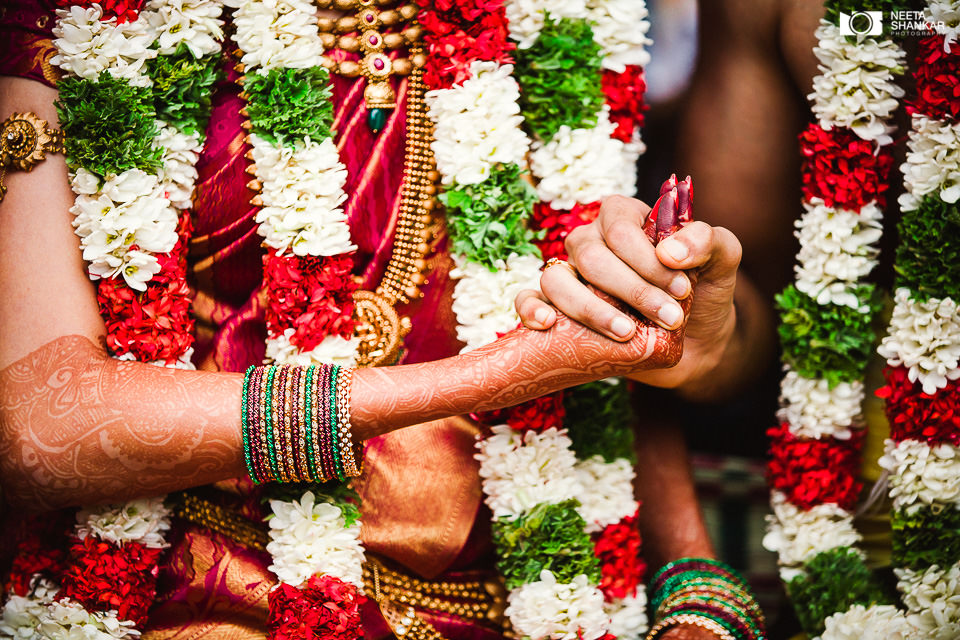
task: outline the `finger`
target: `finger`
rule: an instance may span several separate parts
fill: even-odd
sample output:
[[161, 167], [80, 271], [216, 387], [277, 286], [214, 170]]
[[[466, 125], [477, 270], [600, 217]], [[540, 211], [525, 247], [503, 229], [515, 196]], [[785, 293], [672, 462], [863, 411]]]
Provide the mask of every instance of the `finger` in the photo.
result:
[[545, 330], [554, 325], [557, 319], [556, 311], [540, 292], [528, 289], [520, 291], [515, 299], [515, 308], [524, 326], [536, 330]]
[[546, 269], [541, 276], [540, 285], [543, 293], [559, 311], [586, 326], [616, 341], [625, 341], [630, 339], [636, 331], [636, 321], [599, 297], [584, 284], [568, 269], [557, 266]]
[[742, 253], [741, 245], [733, 233], [722, 227], [713, 227], [702, 222], [691, 222], [656, 247], [656, 255], [666, 266], [678, 269], [704, 268], [704, 271], [714, 271], [718, 273], [732, 274], [739, 264]]
[[[605, 245], [644, 281], [668, 293], [676, 299], [683, 299], [692, 291], [689, 279], [683, 272], [667, 268], [658, 257], [648, 236], [644, 233], [642, 216], [651, 211], [641, 202], [630, 198], [612, 197], [604, 200], [601, 223], [601, 234]], [[655, 312], [656, 303], [665, 303], [658, 295], [643, 308], [637, 307], [627, 295], [639, 293], [636, 289], [641, 283], [636, 277], [624, 282], [622, 271], [615, 278], [597, 273], [598, 281], [586, 270], [590, 268], [582, 256], [582, 250], [571, 254], [578, 267], [591, 283], [627, 302], [649, 317], [648, 312]], [[617, 291], [607, 288], [612, 286], [620, 285]], [[580, 244], [589, 244], [589, 240]], [[647, 296], [652, 294], [642, 293]]]

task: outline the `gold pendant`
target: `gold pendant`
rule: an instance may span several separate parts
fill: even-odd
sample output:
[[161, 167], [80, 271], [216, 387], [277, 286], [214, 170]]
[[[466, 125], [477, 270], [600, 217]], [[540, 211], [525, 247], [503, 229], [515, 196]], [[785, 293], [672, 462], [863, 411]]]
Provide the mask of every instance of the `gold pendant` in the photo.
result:
[[400, 317], [387, 300], [378, 294], [363, 290], [357, 290], [353, 296], [355, 304], [354, 315], [356, 322], [355, 335], [361, 339], [358, 349], [357, 365], [361, 367], [369, 367], [394, 364], [402, 356], [402, 341], [412, 328], [409, 317]]

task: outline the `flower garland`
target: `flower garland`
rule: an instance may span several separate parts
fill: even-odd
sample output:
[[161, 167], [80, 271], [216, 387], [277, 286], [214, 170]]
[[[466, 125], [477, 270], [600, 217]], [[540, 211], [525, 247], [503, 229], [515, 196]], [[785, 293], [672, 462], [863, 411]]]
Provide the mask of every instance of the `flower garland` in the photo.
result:
[[[447, 209], [455, 268], [454, 310], [458, 320], [458, 335], [469, 350], [490, 342], [518, 324], [512, 301], [519, 289], [537, 288], [541, 252], [558, 255], [568, 230], [595, 217], [602, 195], [634, 192], [634, 165], [641, 146], [633, 139], [643, 78], [639, 67], [625, 68], [625, 59], [645, 63], [643, 28], [638, 41], [624, 39], [611, 15], [625, 10], [643, 25], [644, 6], [612, 2], [574, 7], [575, 18], [554, 23], [541, 8], [490, 2], [481, 25], [474, 24], [478, 8], [459, 2], [441, 8], [425, 4], [420, 17], [429, 54], [449, 48], [466, 53], [448, 62], [441, 56], [429, 56], [427, 70], [429, 116], [435, 125], [433, 150], [445, 189], [440, 198]], [[580, 415], [563, 429], [564, 403], [559, 393], [508, 409], [477, 416], [490, 426], [490, 436], [478, 442], [484, 491], [494, 517], [494, 539], [500, 554], [499, 567], [511, 592], [507, 614], [516, 632], [523, 638], [637, 636], [647, 627], [636, 521], [630, 425], [613, 417], [629, 409], [624, 387], [598, 383], [566, 397]], [[551, 140], [543, 159], [536, 193], [521, 177], [530, 141], [520, 125], [525, 122], [528, 130]], [[587, 87], [593, 97], [581, 112], [553, 114], [536, 103], [570, 104], [561, 99], [573, 86]], [[541, 46], [526, 53], [513, 25], [527, 21], [518, 9], [547, 27], [528, 32], [529, 44]], [[552, 71], [549, 79], [534, 72], [537, 59], [552, 56], [563, 61], [563, 71]], [[555, 206], [572, 208], [572, 212], [556, 210], [538, 200], [560, 189], [565, 181], [573, 185], [561, 198], [547, 197]], [[610, 433], [606, 446], [596, 447], [598, 408]], [[613, 125], [603, 99], [605, 89], [610, 93], [618, 124]], [[515, 45], [507, 39], [508, 19], [511, 38], [520, 41], [516, 69], [510, 62]], [[601, 70], [601, 47], [614, 68], [609, 72]], [[541, 229], [535, 234], [528, 227], [532, 214]]]
[[[76, 200], [71, 210], [90, 278], [98, 282], [97, 301], [107, 329], [107, 346], [114, 358], [191, 369], [192, 323], [186, 275], [186, 244], [191, 231], [189, 212], [210, 99], [222, 38], [219, 3], [202, 0], [150, 0], [147, 4], [83, 3], [58, 11], [54, 63], [64, 72], [57, 105], [66, 138], [67, 159]], [[37, 632], [52, 638], [80, 633], [95, 638], [136, 638], [153, 601], [159, 561], [169, 526], [169, 512], [161, 497], [79, 511], [65, 553], [57, 549], [68, 530], [63, 527], [46, 548], [20, 550], [21, 573], [13, 572], [12, 595], [4, 607], [0, 633], [23, 638]], [[32, 564], [27, 558], [35, 551], [48, 560]]]
[[[322, 363], [354, 366], [359, 339], [354, 337], [352, 255], [355, 249], [343, 208], [347, 170], [340, 160], [331, 129], [333, 119], [329, 73], [319, 62], [324, 52], [312, 4], [304, 0], [228, 0], [233, 9], [234, 39], [240, 60], [242, 94], [249, 123], [250, 169], [257, 178], [248, 185], [259, 192], [251, 203], [260, 207], [256, 219], [264, 248], [264, 286], [268, 294], [266, 359], [279, 364], [308, 366]], [[363, 599], [363, 550], [355, 495], [345, 485], [300, 487], [293, 485], [271, 486], [268, 491], [271, 569], [280, 583], [269, 595], [268, 637], [277, 639], [310, 636], [328, 632], [352, 638], [362, 634], [359, 607]]]
[[[915, 65], [916, 96], [907, 107], [912, 119], [906, 162], [901, 166], [906, 191], [900, 198], [902, 217], [898, 227], [901, 242], [896, 254], [895, 304], [887, 333], [877, 351], [887, 360], [886, 385], [877, 392], [885, 401], [891, 430], [880, 465], [889, 472], [889, 494], [892, 499], [893, 562], [908, 621], [915, 637], [943, 640], [960, 636], [960, 493], [960, 426], [958, 384], [960, 377], [960, 284], [957, 257], [960, 252], [960, 188], [956, 176], [960, 175], [960, 103], [955, 92], [960, 70], [960, 50], [941, 33], [920, 39]], [[960, 12], [957, 2], [929, 2], [926, 12], [926, 20], [956, 25]]]

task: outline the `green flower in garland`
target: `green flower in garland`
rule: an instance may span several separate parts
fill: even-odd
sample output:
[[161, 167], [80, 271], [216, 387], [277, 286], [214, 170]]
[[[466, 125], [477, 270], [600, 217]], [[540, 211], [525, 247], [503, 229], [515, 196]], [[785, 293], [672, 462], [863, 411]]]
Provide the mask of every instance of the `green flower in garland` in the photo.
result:
[[635, 418], [626, 383], [611, 384], [603, 380], [578, 386], [564, 394], [565, 417], [564, 422], [578, 458], [584, 460], [599, 454], [609, 463], [619, 458], [627, 458], [635, 463], [634, 440], [632, 426]]
[[941, 567], [948, 567], [960, 560], [960, 511], [952, 506], [943, 506], [935, 511], [928, 506], [909, 513], [904, 510], [895, 511], [891, 519], [893, 565], [921, 571], [935, 564]]
[[185, 134], [199, 133], [203, 137], [209, 119], [213, 85], [223, 76], [219, 70], [220, 55], [210, 55], [196, 59], [185, 45], [181, 45], [174, 55], [159, 56], [147, 62], [147, 73], [153, 81], [154, 100], [158, 116]]
[[499, 557], [498, 568], [504, 577], [509, 590], [538, 580], [542, 570], [550, 570], [560, 583], [571, 582], [577, 575], [586, 574], [590, 582], [597, 583], [601, 577], [599, 562], [595, 555], [592, 540], [585, 531], [586, 523], [576, 510], [578, 504], [574, 499], [557, 504], [539, 504], [529, 512], [514, 520], [505, 517], [497, 519], [493, 524], [493, 537]]
[[931, 297], [960, 299], [960, 205], [943, 202], [935, 193], [924, 198], [917, 210], [904, 212], [898, 227], [901, 242], [896, 253], [897, 286], [910, 288], [913, 298], [922, 303]]
[[248, 95], [247, 112], [255, 134], [270, 142], [290, 145], [306, 137], [318, 143], [330, 136], [333, 117], [329, 72], [320, 66], [304, 69], [271, 69], [266, 74], [254, 73], [248, 74], [244, 81], [244, 90]]

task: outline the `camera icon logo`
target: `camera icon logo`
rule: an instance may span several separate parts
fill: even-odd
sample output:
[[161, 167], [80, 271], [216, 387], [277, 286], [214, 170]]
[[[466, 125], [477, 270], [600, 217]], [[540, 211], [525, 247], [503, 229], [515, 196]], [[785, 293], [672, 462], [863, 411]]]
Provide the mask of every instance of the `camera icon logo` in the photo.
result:
[[858, 11], [851, 14], [840, 12], [839, 27], [840, 35], [849, 36], [873, 36], [882, 35], [883, 31], [883, 18], [882, 11]]

